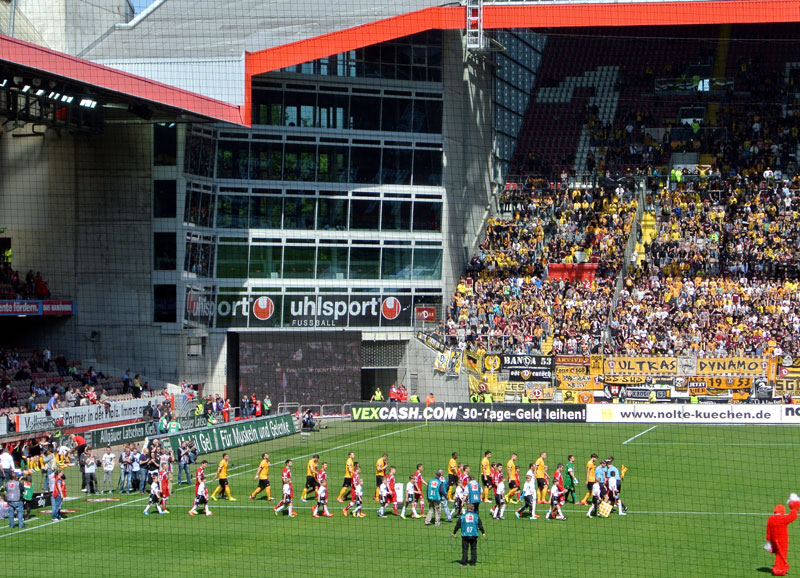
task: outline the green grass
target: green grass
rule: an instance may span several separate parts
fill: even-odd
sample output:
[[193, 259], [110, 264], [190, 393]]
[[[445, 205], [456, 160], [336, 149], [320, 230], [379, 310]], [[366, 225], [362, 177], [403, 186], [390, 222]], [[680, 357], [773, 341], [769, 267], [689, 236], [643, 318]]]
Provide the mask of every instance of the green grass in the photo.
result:
[[[647, 425], [473, 424], [360, 424], [340, 422], [306, 440], [297, 436], [231, 451], [231, 487], [238, 502], [211, 502], [215, 517], [188, 517], [192, 489], [179, 489], [170, 500], [170, 516], [142, 516], [145, 501], [140, 495], [126, 496], [117, 504], [85, 502], [72, 467], [68, 472], [68, 495], [81, 497], [64, 505], [79, 510], [70, 519], [54, 525], [43, 515], [28, 524], [29, 532], [0, 528], [0, 547], [6, 552], [31, 553], [48, 549], [47, 565], [63, 576], [116, 575], [155, 570], [158, 576], [247, 575], [443, 576], [458, 573], [489, 575], [550, 574], [560, 576], [753, 576], [772, 564], [772, 556], [762, 550], [766, 517], [776, 503], [784, 503], [791, 491], [799, 491], [797, 454], [800, 438], [794, 428], [661, 425], [627, 443], [623, 443], [648, 429]], [[372, 499], [375, 460], [384, 450], [398, 470], [398, 480], [406, 481], [418, 461], [424, 463], [426, 480], [437, 468], [444, 468], [453, 450], [476, 471], [484, 449], [493, 450], [493, 458], [504, 463], [515, 450], [523, 472], [541, 451], [547, 451], [549, 470], [574, 453], [582, 489], [585, 481], [584, 464], [592, 452], [615, 456], [615, 463], [630, 468], [623, 487], [623, 498], [630, 508], [628, 517], [585, 519], [585, 508], [566, 505], [567, 522], [517, 520], [510, 505], [504, 522], [489, 519], [485, 506], [482, 511], [488, 538], [479, 542], [479, 568], [459, 570], [460, 540], [450, 538], [451, 527], [425, 527], [420, 520], [378, 519]], [[297, 458], [293, 470], [299, 518], [274, 517], [270, 502], [247, 500], [261, 452], [271, 454], [274, 497], [279, 498], [280, 463], [288, 457]], [[312, 519], [308, 504], [299, 502], [307, 456], [317, 452], [329, 463], [332, 519]], [[366, 519], [343, 518], [335, 498], [340, 486], [346, 452], [352, 449], [364, 467]], [[209, 455], [211, 472], [219, 455]], [[26, 563], [18, 567], [26, 575]]]

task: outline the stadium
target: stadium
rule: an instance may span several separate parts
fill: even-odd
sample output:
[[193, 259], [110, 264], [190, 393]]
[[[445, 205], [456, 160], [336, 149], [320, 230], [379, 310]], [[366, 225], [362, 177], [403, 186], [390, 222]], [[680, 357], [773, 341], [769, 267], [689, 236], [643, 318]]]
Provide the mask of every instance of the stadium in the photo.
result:
[[479, 510], [478, 566], [520, 575], [544, 570], [577, 577], [601, 570], [628, 576], [704, 575], [745, 576], [787, 571], [781, 541], [764, 530], [796, 514], [769, 516], [798, 486], [794, 452], [800, 420], [800, 182], [800, 62], [799, 3], [784, 0], [584, 1], [347, 2], [335, 6], [286, 2], [154, 0], [0, 0], [0, 327], [0, 470], [2, 477], [0, 539], [36, 575], [42, 544], [63, 575], [119, 573], [120, 554], [139, 550], [164, 575], [338, 572], [445, 575], [465, 565], [469, 508]]

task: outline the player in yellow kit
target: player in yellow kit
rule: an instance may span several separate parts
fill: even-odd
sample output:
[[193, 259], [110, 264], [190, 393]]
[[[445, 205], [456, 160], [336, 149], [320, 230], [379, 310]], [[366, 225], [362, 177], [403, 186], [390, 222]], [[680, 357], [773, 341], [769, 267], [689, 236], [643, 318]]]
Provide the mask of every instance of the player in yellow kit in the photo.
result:
[[317, 478], [318, 470], [319, 455], [315, 454], [307, 463], [306, 483], [301, 496], [301, 502], [307, 502], [306, 498], [309, 493], [310, 492], [316, 495], [316, 490], [318, 486]]
[[547, 467], [545, 461], [547, 457], [547, 452], [542, 452], [534, 465], [534, 469], [537, 487], [537, 503], [542, 504], [548, 503], [547, 498], [547, 481], [548, 483]]
[[490, 460], [492, 453], [491, 451], [485, 451], [485, 454], [480, 463], [481, 474], [483, 487], [482, 496], [482, 502], [491, 502], [489, 495], [492, 485], [492, 478], [493, 468]]
[[388, 465], [388, 453], [383, 453], [381, 457], [377, 461], [375, 466], [376, 472], [376, 490], [374, 496], [374, 501], [379, 501], [379, 496], [380, 488], [385, 478]]
[[448, 490], [447, 497], [448, 501], [452, 501], [454, 493], [459, 481], [459, 469], [457, 460], [458, 456], [458, 452], [453, 452], [448, 463]]
[[579, 504], [582, 505], [587, 505], [589, 499], [592, 495], [592, 487], [596, 480], [595, 473], [595, 469], [596, 467], [595, 462], [598, 457], [596, 453], [592, 453], [590, 458], [586, 465], [587, 492], [583, 499]]
[[217, 501], [216, 497], [218, 493], [223, 492], [226, 498], [231, 501], [236, 501], [236, 499], [232, 497], [229, 485], [228, 484], [228, 477], [227, 470], [229, 462], [229, 457], [227, 453], [224, 453], [221, 461], [220, 462], [216, 474], [219, 484], [212, 494], [212, 500]]
[[262, 454], [262, 459], [260, 463], [254, 480], [258, 480], [258, 486], [251, 494], [249, 499], [254, 500], [257, 494], [264, 490], [266, 494], [267, 500], [271, 501], [271, 491], [269, 479], [269, 467], [270, 465], [268, 453]]
[[507, 502], [516, 504], [520, 500], [512, 498], [520, 496], [519, 477], [518, 467], [516, 466], [517, 454], [512, 452], [511, 457], [506, 464], [508, 485], [509, 489], [505, 497]]
[[345, 471], [343, 485], [339, 493], [337, 500], [339, 502], [345, 502], [344, 496], [352, 489], [352, 479], [354, 471], [354, 462], [355, 464], [354, 456], [355, 456], [354, 452], [349, 452], [348, 455], [345, 466]]

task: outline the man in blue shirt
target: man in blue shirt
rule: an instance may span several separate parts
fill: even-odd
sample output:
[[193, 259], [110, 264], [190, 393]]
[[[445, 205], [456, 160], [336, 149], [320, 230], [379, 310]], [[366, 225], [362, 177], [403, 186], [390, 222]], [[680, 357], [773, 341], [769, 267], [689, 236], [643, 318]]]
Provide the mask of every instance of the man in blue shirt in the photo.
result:
[[58, 393], [53, 393], [52, 397], [49, 400], [47, 404], [45, 409], [48, 411], [51, 411], [55, 409], [58, 409], [59, 406]]
[[595, 480], [600, 484], [601, 497], [605, 496], [607, 488], [606, 487], [606, 480], [608, 477], [608, 473], [607, 464], [606, 460], [602, 460], [598, 466], [595, 471]]

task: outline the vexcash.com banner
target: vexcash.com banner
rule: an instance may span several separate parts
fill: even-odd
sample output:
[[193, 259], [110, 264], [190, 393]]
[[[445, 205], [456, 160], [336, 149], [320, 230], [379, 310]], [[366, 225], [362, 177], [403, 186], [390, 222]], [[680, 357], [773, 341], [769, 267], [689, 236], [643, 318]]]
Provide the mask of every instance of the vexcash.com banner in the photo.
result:
[[486, 404], [476, 403], [434, 403], [427, 407], [421, 404], [391, 403], [354, 403], [351, 409], [352, 421], [393, 422], [436, 421], [441, 422], [450, 421], [473, 422], [536, 422], [542, 423], [553, 422], [586, 422], [586, 406], [582, 404], [551, 404], [505, 403]]

